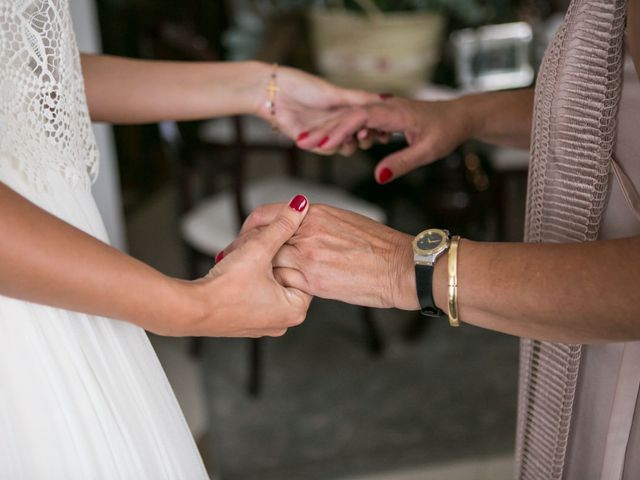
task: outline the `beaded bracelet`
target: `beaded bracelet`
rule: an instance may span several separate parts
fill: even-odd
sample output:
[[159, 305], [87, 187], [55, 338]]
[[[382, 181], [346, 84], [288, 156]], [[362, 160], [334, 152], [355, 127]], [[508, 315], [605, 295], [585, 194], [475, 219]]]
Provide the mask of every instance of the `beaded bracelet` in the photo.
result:
[[279, 132], [279, 127], [276, 114], [276, 99], [279, 88], [277, 83], [278, 63], [273, 64], [273, 65], [269, 83], [267, 88], [268, 94], [268, 98], [266, 104], [268, 110], [271, 116], [271, 125], [274, 132]]

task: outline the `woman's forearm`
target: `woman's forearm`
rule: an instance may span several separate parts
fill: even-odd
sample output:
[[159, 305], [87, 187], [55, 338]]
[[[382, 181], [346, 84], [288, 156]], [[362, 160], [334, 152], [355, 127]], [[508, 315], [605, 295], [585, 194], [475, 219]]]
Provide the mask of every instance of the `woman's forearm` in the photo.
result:
[[211, 62], [180, 62], [137, 60], [111, 56], [82, 54], [82, 68], [89, 108], [92, 120], [120, 124], [150, 123], [168, 119], [189, 120], [240, 114], [258, 113], [269, 79], [269, 66], [258, 62], [219, 63]]
[[[572, 244], [481, 243], [464, 240], [460, 243], [458, 263], [458, 291], [460, 318], [464, 322], [518, 336], [571, 343], [635, 340], [640, 339], [640, 296], [637, 291], [640, 280], [640, 236], [626, 239]], [[443, 255], [436, 263], [434, 287], [434, 294], [437, 305], [447, 312], [447, 256]], [[412, 276], [405, 288], [416, 288], [412, 284]]]
[[[625, 239], [565, 244], [493, 243], [462, 240], [458, 252], [458, 300], [461, 322], [518, 336], [571, 343], [640, 340], [640, 236]], [[360, 215], [325, 205], [314, 205], [295, 235], [273, 260], [282, 280], [313, 295], [366, 306], [412, 310], [419, 309], [415, 280], [412, 237]], [[448, 255], [438, 257], [434, 273], [434, 296], [437, 306], [447, 313], [448, 274], [447, 269]], [[265, 206], [255, 210], [243, 226], [242, 233], [247, 234], [272, 222], [279, 206]]]
[[455, 101], [460, 104], [463, 113], [467, 118], [469, 136], [484, 142], [500, 146], [519, 148], [529, 148], [531, 139], [531, 132], [533, 108], [534, 89], [518, 90], [467, 95]]
[[148, 266], [122, 253], [49, 214], [0, 182], [0, 295], [85, 313], [124, 320], [160, 334], [184, 335], [190, 321], [196, 318], [200, 307], [189, 294], [186, 283], [165, 276]]

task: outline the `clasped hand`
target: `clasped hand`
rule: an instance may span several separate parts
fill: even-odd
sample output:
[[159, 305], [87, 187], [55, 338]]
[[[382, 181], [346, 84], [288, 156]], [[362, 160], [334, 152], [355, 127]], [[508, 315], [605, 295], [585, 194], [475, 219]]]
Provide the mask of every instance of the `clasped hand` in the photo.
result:
[[[415, 293], [411, 237], [356, 213], [324, 205], [312, 205], [297, 230], [276, 253], [272, 261], [274, 279], [284, 288], [291, 288], [311, 295], [369, 307], [414, 310], [418, 308], [418, 301]], [[253, 212], [244, 224], [238, 238], [225, 251], [229, 256], [246, 249], [270, 229], [282, 208], [280, 203], [260, 207]]]
[[[261, 206], [247, 219], [237, 239], [224, 250], [224, 257], [202, 283], [225, 279], [219, 286], [227, 309], [238, 311], [222, 312], [228, 320], [223, 336], [278, 336], [304, 320], [312, 295], [370, 307], [415, 310], [419, 308], [415, 291], [411, 237], [355, 213], [323, 205], [312, 205], [299, 212], [283, 204]], [[283, 133], [297, 139], [297, 145], [301, 148], [325, 154], [340, 153], [350, 155], [357, 147], [368, 148], [374, 141], [387, 142], [392, 132], [402, 132], [409, 143], [408, 147], [384, 159], [376, 168], [376, 177], [380, 183], [385, 183], [447, 154], [469, 136], [469, 126], [465, 121], [465, 112], [457, 102], [422, 102], [339, 89], [319, 79], [291, 69], [283, 69], [278, 120]], [[257, 114], [268, 121], [271, 113], [257, 108]]]

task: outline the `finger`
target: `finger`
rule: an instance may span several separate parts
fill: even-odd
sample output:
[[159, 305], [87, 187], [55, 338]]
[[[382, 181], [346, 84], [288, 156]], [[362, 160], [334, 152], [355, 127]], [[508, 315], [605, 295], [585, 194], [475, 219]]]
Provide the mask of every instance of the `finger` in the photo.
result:
[[309, 205], [307, 198], [303, 195], [297, 195], [285, 206], [281, 207], [280, 211], [272, 223], [259, 232], [255, 237], [248, 242], [254, 245], [267, 255], [270, 261], [275, 256], [278, 251], [297, 231], [308, 211]]
[[315, 149], [309, 151], [312, 153], [322, 156], [332, 156], [339, 150], [334, 148], [334, 149], [329, 150], [319, 149]]
[[343, 156], [345, 157], [349, 157], [353, 155], [357, 150], [358, 149], [358, 145], [356, 144], [355, 140], [351, 139], [349, 139], [339, 148], [338, 153]]
[[296, 140], [296, 144], [300, 149], [317, 152], [317, 151], [325, 148], [330, 139], [328, 132], [334, 128], [335, 123], [340, 121], [340, 117], [344, 114], [339, 113], [326, 119], [320, 124], [299, 134]]
[[289, 268], [274, 268], [273, 273], [276, 280], [279, 284], [286, 288], [291, 288], [309, 293], [309, 285], [303, 273], [297, 269]]
[[267, 226], [273, 222], [281, 210], [284, 204], [282, 203], [274, 203], [272, 204], [267, 204], [257, 207], [244, 222], [239, 233], [240, 236], [251, 230], [261, 227]]
[[289, 296], [289, 300], [296, 309], [298, 313], [292, 316], [288, 319], [288, 325], [291, 327], [299, 325], [305, 320], [307, 312], [313, 297], [305, 292], [294, 287], [285, 287], [285, 293]]
[[300, 269], [299, 254], [297, 249], [290, 245], [283, 245], [276, 255], [273, 257], [272, 264], [274, 268], [285, 268]]
[[367, 123], [367, 113], [365, 108], [350, 108], [344, 109], [336, 116], [319, 127], [308, 132], [306, 137], [302, 140], [297, 140], [297, 145], [300, 149], [319, 151], [323, 153], [336, 151], [347, 139], [352, 137]]
[[269, 337], [278, 338], [284, 336], [288, 331], [287, 327], [283, 329], [271, 329], [262, 331], [258, 331], [249, 335], [249, 338], [260, 338]]
[[363, 108], [348, 110], [342, 115], [329, 124], [326, 133], [327, 140], [322, 149], [328, 150], [338, 148], [345, 143], [353, 138], [367, 123], [367, 110]]
[[416, 145], [406, 148], [388, 156], [379, 163], [375, 170], [375, 177], [379, 184], [383, 184], [387, 183], [415, 169], [420, 166], [427, 164], [433, 160], [430, 156], [427, 150]]
[[232, 252], [240, 248], [256, 236], [262, 227], [259, 226], [253, 229], [248, 229], [244, 232], [241, 232], [235, 240], [218, 253], [215, 260], [216, 264], [222, 261], [225, 257], [229, 256]]
[[373, 145], [375, 141], [375, 132], [367, 129], [367, 133], [365, 137], [359, 138], [358, 145], [358, 147], [362, 150], [366, 150], [370, 149]]

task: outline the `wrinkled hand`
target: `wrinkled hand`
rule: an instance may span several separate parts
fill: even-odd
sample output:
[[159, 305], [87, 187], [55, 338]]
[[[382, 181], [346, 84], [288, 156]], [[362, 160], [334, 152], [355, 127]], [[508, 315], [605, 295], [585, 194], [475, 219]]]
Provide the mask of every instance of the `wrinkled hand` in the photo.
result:
[[[411, 243], [412, 237], [392, 229], [363, 216], [344, 210], [324, 205], [313, 205], [299, 229], [273, 259], [275, 277], [284, 285], [304, 291], [312, 295], [359, 305], [382, 308], [394, 308], [414, 310], [419, 308], [414, 282], [413, 257]], [[242, 249], [244, 244], [262, 232], [261, 228], [268, 228], [280, 209], [281, 205], [268, 205], [256, 209], [244, 224], [240, 236], [227, 250]]]
[[[282, 133], [295, 140], [305, 140], [309, 132], [337, 119], [342, 115], [341, 110], [347, 107], [354, 107], [361, 106], [380, 100], [378, 95], [362, 91], [345, 89], [335, 86], [320, 78], [296, 69], [281, 66], [278, 71], [278, 90], [276, 98], [276, 114], [278, 125]], [[323, 137], [317, 137], [314, 142], [304, 141], [304, 148], [326, 156], [338, 152], [344, 155], [349, 155], [356, 151], [358, 140], [355, 135], [343, 137], [340, 142], [331, 142]], [[258, 115], [268, 122], [272, 121], [271, 114], [266, 107], [266, 90], [262, 84], [259, 102]], [[361, 137], [367, 137], [366, 143], [374, 135], [363, 130]]]
[[[200, 291], [200, 297], [206, 306], [205, 312], [192, 328], [191, 336], [246, 337], [279, 336], [284, 334], [288, 328], [298, 325], [304, 321], [311, 299], [309, 295], [290, 285], [284, 286], [277, 282], [272, 269], [273, 258], [288, 239], [295, 233], [308, 211], [307, 200], [298, 196], [297, 209], [287, 205], [281, 205], [271, 211], [271, 222], [232, 252], [228, 252], [216, 265], [206, 277], [193, 283]], [[218, 304], [212, 304], [217, 298]]]
[[432, 102], [416, 101], [397, 97], [343, 110], [312, 131], [306, 138], [297, 143], [302, 148], [310, 148], [322, 139], [329, 138], [324, 147], [330, 150], [340, 145], [346, 140], [367, 131], [375, 130], [390, 133], [403, 133], [410, 146], [387, 157], [376, 166], [375, 177], [381, 183], [386, 183], [420, 166], [428, 164], [448, 154], [470, 136], [470, 126], [462, 104], [455, 100], [449, 101]]

